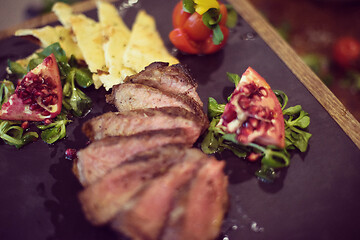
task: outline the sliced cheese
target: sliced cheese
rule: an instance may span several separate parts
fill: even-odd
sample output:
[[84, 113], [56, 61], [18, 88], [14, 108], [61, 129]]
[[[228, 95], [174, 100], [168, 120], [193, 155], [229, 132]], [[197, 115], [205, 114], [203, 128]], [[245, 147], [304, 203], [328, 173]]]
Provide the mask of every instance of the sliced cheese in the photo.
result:
[[15, 36], [32, 36], [36, 38], [40, 41], [40, 46], [45, 48], [54, 43], [58, 42], [69, 58], [73, 55], [80, 60], [85, 60], [77, 44], [73, 41], [70, 29], [67, 29], [62, 26], [56, 26], [54, 27], [47, 26], [37, 29], [20, 29], [15, 32]]
[[157, 61], [169, 62], [169, 64], [175, 64], [180, 62], [168, 52], [162, 40], [160, 35], [156, 29], [156, 26], [154, 18], [146, 13], [144, 10], [140, 10], [136, 17], [135, 22], [133, 25], [132, 30], [129, 41], [126, 47], [123, 58], [124, 64], [127, 67], [133, 69], [138, 73], [151, 63]]

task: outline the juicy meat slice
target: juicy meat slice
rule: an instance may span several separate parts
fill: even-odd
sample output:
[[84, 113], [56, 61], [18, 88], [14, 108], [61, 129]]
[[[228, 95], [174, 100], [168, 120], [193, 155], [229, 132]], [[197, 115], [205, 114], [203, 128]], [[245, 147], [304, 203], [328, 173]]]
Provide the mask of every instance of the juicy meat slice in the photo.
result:
[[198, 170], [207, 160], [207, 156], [197, 149], [188, 149], [182, 161], [173, 166], [163, 175], [151, 181], [151, 183], [129, 204], [125, 211], [121, 212], [115, 219], [112, 224], [113, 228], [124, 233], [134, 239], [143, 239], [154, 240], [159, 239], [161, 232], [171, 210], [175, 199], [180, 189], [185, 187], [189, 184], [196, 174]]
[[163, 234], [162, 239], [167, 240], [209, 240], [214, 239], [219, 235], [222, 222], [228, 206], [228, 199], [227, 188], [228, 182], [227, 178], [224, 174], [223, 170], [225, 163], [224, 161], [217, 161], [214, 157], [200, 169], [197, 175], [191, 184], [189, 191], [184, 193], [181, 198], [177, 201], [176, 205], [171, 213]]
[[202, 125], [197, 116], [190, 112], [180, 107], [165, 107], [161, 108], [140, 109], [121, 112], [109, 112], [89, 120], [83, 125], [82, 129], [86, 136], [91, 140], [98, 140], [110, 136], [129, 136], [140, 132], [154, 130], [180, 128], [184, 130], [186, 141], [191, 145], [196, 141], [205, 128], [206, 126]]
[[78, 158], [77, 163], [77, 170], [79, 181], [85, 186], [94, 182], [115, 167], [124, 162], [134, 155], [138, 153], [171, 143], [186, 144], [186, 140], [183, 136], [183, 130], [179, 129], [173, 129], [169, 130], [163, 130], [144, 132], [129, 136], [117, 136], [105, 138], [94, 142], [77, 153]]
[[219, 235], [222, 222], [223, 219], [228, 206], [228, 198], [227, 191], [228, 181], [223, 171], [225, 165], [224, 161], [218, 161], [214, 159], [208, 162], [199, 172], [190, 189], [188, 195], [188, 201], [184, 215], [184, 226], [182, 230], [180, 239], [193, 240], [209, 240], [214, 239]]
[[157, 176], [162, 175], [170, 166], [179, 161], [184, 157], [186, 149], [183, 145], [168, 145], [162, 147], [150, 150], [136, 155], [129, 161], [118, 166], [103, 177], [98, 181], [85, 188], [78, 196], [87, 219], [95, 225], [105, 224], [113, 218], [135, 194], [148, 185], [149, 181]]
[[126, 111], [138, 109], [150, 108], [173, 107], [181, 107], [191, 112], [199, 117], [204, 125], [208, 125], [208, 120], [202, 108], [199, 104], [189, 97], [185, 95], [181, 94], [174, 94], [162, 91], [158, 89], [140, 84], [126, 83], [114, 86], [111, 94], [107, 96], [107, 102], [115, 105], [119, 112]]
[[168, 63], [160, 62], [154, 62], [148, 66], [142, 71], [137, 74], [131, 76], [126, 79], [126, 82], [137, 83], [143, 84], [152, 87], [165, 91], [176, 94], [185, 94], [194, 99], [202, 108], [203, 104], [201, 100], [196, 91], [197, 87], [197, 84], [191, 76], [188, 70], [183, 65], [179, 64], [171, 65], [170, 67]]

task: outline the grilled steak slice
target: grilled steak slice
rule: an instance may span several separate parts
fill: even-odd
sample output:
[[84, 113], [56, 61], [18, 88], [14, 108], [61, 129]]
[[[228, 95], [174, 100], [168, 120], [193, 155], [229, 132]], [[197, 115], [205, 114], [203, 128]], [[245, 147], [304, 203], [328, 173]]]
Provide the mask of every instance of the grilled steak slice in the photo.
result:
[[135, 154], [167, 144], [171, 143], [186, 144], [186, 140], [183, 136], [183, 131], [180, 129], [174, 129], [170, 130], [164, 130], [144, 132], [129, 136], [117, 136], [105, 138], [94, 142], [85, 148], [79, 151], [77, 155], [78, 157], [77, 166], [78, 176], [81, 183], [85, 186], [92, 183], [120, 164], [126, 161]]
[[124, 233], [134, 239], [143, 239], [154, 240], [159, 239], [161, 232], [171, 210], [175, 199], [180, 189], [185, 187], [189, 184], [196, 174], [198, 169], [207, 162], [207, 156], [197, 149], [188, 149], [183, 161], [179, 162], [170, 168], [167, 173], [155, 179], [130, 203], [127, 203], [128, 207], [116, 217], [112, 224], [113, 228]]
[[196, 115], [182, 108], [176, 107], [165, 107], [161, 108], [141, 109], [123, 112], [110, 112], [103, 114], [88, 121], [83, 125], [82, 129], [86, 136], [91, 140], [98, 140], [110, 136], [129, 136], [140, 132], [153, 130], [166, 129], [180, 128], [184, 130], [186, 141], [191, 145], [196, 141], [204, 129]]
[[179, 64], [169, 66], [169, 63], [159, 62], [154, 62], [148, 66], [142, 71], [137, 74], [133, 75], [129, 77], [125, 80], [127, 82], [144, 84], [145, 85], [156, 88], [160, 90], [170, 92], [176, 94], [185, 94], [192, 98], [193, 98], [202, 108], [203, 104], [196, 91], [197, 87], [197, 84], [191, 76], [188, 71], [183, 65]]
[[196, 177], [193, 181], [189, 190], [177, 204], [169, 218], [168, 225], [165, 229], [162, 239], [171, 240], [209, 240], [214, 239], [219, 235], [222, 222], [228, 206], [228, 201], [227, 188], [228, 182], [227, 178], [224, 174], [223, 170], [225, 162], [221, 161], [221, 162], [213, 158], [200, 169]]
[[148, 185], [149, 181], [157, 176], [159, 176], [166, 172], [169, 167], [178, 162], [185, 156], [186, 149], [183, 145], [169, 145], [143, 152], [132, 157], [130, 161], [120, 165], [107, 174], [98, 181], [85, 188], [79, 195], [79, 199], [82, 205], [83, 210], [88, 220], [95, 225], [99, 225], [104, 224], [112, 219], [136, 193]]
[[181, 107], [191, 112], [199, 117], [204, 125], [208, 125], [208, 120], [202, 108], [199, 104], [189, 97], [185, 95], [181, 94], [177, 94], [177, 95], [159, 90], [152, 87], [147, 86], [139, 84], [124, 83], [113, 87], [111, 95], [107, 95], [107, 102], [114, 104], [119, 111], [125, 111], [137, 109], [151, 108], [172, 107]]

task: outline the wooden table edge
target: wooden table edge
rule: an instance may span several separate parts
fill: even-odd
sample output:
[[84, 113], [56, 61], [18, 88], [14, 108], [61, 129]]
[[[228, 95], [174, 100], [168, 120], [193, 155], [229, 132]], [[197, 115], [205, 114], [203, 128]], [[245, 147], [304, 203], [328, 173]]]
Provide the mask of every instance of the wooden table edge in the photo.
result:
[[[336, 97], [317, 76], [301, 59], [289, 45], [250, 3], [246, 0], [227, 0], [235, 9], [261, 37], [268, 45], [287, 66], [309, 91], [313, 95], [356, 145], [360, 150], [360, 124], [355, 118]], [[57, 21], [56, 17], [52, 12], [29, 20], [5, 30], [0, 31], [0, 40], [12, 36], [18, 28], [33, 28]], [[92, 0], [77, 3], [73, 5], [74, 12], [83, 12], [95, 8], [97, 2]], [[113, 2], [116, 0], [106, 0], [109, 2]]]
[[324, 108], [356, 145], [360, 150], [360, 124], [350, 112], [345, 107], [339, 100], [326, 86], [318, 77], [302, 60], [288, 44], [251, 4], [246, 0], [227, 0], [236, 10], [241, 16], [261, 37], [287, 66]]

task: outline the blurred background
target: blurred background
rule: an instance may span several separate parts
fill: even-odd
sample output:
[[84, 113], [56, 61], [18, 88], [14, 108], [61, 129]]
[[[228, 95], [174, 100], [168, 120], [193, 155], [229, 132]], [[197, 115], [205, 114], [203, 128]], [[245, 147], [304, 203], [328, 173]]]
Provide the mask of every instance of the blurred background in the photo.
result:
[[[313, 70], [356, 118], [360, 122], [360, 0], [248, 0], [269, 22], [299, 55]], [[0, 31], [20, 23], [25, 20], [50, 11], [51, 7], [56, 0], [0, 0], [2, 4], [0, 11]], [[77, 2], [81, 0], [61, 0], [62, 2], [71, 3]]]

